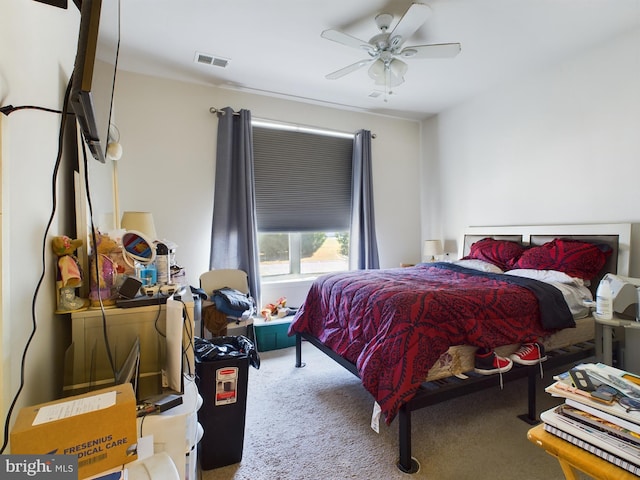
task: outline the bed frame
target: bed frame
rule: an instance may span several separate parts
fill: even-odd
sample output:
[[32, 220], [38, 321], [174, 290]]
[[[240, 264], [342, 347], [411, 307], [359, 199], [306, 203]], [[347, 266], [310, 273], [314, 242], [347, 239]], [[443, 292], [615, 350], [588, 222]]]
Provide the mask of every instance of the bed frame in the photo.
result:
[[[498, 239], [519, 241], [525, 245], [540, 245], [554, 238], [568, 238], [596, 243], [606, 243], [613, 249], [613, 253], [600, 274], [592, 283], [591, 288], [595, 289], [600, 278], [609, 272], [627, 276], [629, 267], [630, 253], [631, 224], [585, 224], [579, 225], [469, 227], [463, 236], [461, 243], [463, 255], [467, 253], [472, 243], [487, 236]], [[471, 371], [465, 373], [464, 378], [453, 376], [423, 383], [415, 396], [401, 407], [398, 414], [399, 453], [398, 468], [405, 473], [416, 473], [420, 467], [418, 460], [411, 456], [411, 413], [416, 410], [489, 387], [496, 387], [496, 376], [483, 376]], [[574, 363], [595, 355], [598, 359], [602, 358], [602, 327], [596, 324], [595, 337], [594, 341], [578, 343], [546, 352], [548, 359], [543, 363], [546, 368], [553, 368]], [[529, 424], [539, 423], [536, 405], [537, 380], [539, 372], [539, 364], [531, 366], [519, 366], [502, 375], [503, 381], [515, 380], [526, 377], [528, 386], [528, 404], [527, 413], [518, 416]], [[359, 376], [356, 366], [331, 350], [310, 334], [296, 334], [296, 367], [303, 367], [301, 346], [303, 338], [355, 375]]]

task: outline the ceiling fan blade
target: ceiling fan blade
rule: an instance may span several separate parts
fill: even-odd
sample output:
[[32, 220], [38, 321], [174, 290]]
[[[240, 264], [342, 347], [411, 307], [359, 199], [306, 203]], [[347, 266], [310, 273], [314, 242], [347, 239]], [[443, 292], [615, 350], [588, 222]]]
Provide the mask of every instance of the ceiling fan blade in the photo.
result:
[[365, 66], [375, 60], [375, 57], [370, 59], [365, 59], [333, 72], [325, 76], [325, 78], [332, 80], [340, 78], [361, 68]]
[[417, 31], [419, 27], [423, 25], [429, 17], [431, 13], [431, 9], [427, 4], [412, 3], [393, 30], [390, 35], [390, 42], [395, 48], [399, 48], [403, 43]]
[[398, 55], [403, 58], [414, 58], [418, 59], [425, 58], [451, 58], [456, 56], [461, 50], [461, 43], [446, 43], [444, 44], [418, 45], [419, 46], [408, 46], [401, 50]]
[[368, 42], [336, 30], [330, 29], [329, 30], [325, 30], [321, 33], [321, 37], [344, 45], [361, 49], [368, 52], [372, 52], [373, 48]]

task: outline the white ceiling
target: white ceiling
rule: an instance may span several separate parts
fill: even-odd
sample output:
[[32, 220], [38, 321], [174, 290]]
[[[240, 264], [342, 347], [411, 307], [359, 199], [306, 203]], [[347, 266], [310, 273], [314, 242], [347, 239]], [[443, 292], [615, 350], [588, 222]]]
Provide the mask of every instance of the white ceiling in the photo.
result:
[[[321, 38], [322, 30], [336, 29], [366, 41], [379, 31], [373, 19], [380, 12], [395, 14], [393, 27], [412, 2], [405, 0], [121, 0], [121, 40], [119, 69], [297, 100], [418, 119], [434, 114], [488, 89], [561, 63], [567, 58], [606, 43], [615, 37], [640, 26], [640, 0], [428, 0], [432, 15], [404, 45], [457, 42], [462, 44], [461, 54], [451, 59], [410, 59], [405, 81], [387, 100], [368, 97], [376, 88], [365, 67], [338, 80], [327, 80], [324, 75], [368, 57], [367, 53]], [[197, 52], [230, 59], [225, 69], [194, 62]]]

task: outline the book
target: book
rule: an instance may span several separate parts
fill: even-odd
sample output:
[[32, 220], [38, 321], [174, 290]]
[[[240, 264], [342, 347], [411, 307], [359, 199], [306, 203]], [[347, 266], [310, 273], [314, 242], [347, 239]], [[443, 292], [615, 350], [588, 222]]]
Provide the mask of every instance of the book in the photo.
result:
[[583, 411], [615, 424], [636, 434], [640, 440], [640, 425], [636, 423], [625, 420], [625, 419], [607, 412], [598, 408], [593, 407], [582, 402], [567, 398], [565, 400], [565, 404], [572, 407]]
[[572, 386], [569, 386], [562, 382], [557, 381], [545, 388], [545, 391], [553, 396], [572, 400], [583, 404], [640, 426], [640, 411], [634, 410], [628, 410], [616, 401], [611, 403], [604, 403], [593, 399], [587, 392], [581, 391]]
[[605, 419], [601, 416], [590, 412], [584, 409], [578, 408], [567, 403], [557, 408], [558, 413], [590, 426], [598, 430], [620, 438], [630, 443], [640, 449], [640, 434], [626, 428], [618, 424], [618, 422], [613, 422]]
[[640, 448], [629, 443], [617, 437], [601, 431], [565, 416], [557, 412], [558, 406], [541, 413], [540, 417], [543, 422], [558, 429], [620, 458], [640, 466]]
[[594, 383], [604, 384], [614, 388], [626, 396], [635, 399], [640, 400], [640, 377], [629, 372], [601, 363], [589, 363], [583, 365], [582, 369], [588, 374]]
[[[581, 363], [570, 370], [582, 370], [587, 372], [594, 383], [608, 385], [615, 388], [620, 391], [623, 395], [640, 400], [640, 376], [634, 374], [602, 363]], [[571, 371], [566, 371], [553, 376], [555, 381], [560, 381], [567, 385], [573, 385], [571, 377]]]
[[[606, 402], [593, 397], [590, 392], [577, 388], [568, 375], [560, 375], [554, 383], [545, 388], [546, 392], [554, 396], [572, 400], [619, 418], [638, 425], [638, 429], [625, 427], [640, 434], [640, 411], [622, 406], [618, 401]], [[640, 387], [627, 379], [635, 376], [624, 371], [598, 363], [599, 364], [581, 364], [575, 368], [586, 371], [590, 378], [599, 384], [604, 383], [597, 379], [608, 380], [608, 385], [625, 392], [625, 395], [639, 395]], [[629, 398], [636, 399], [630, 396]]]
[[548, 432], [599, 457], [635, 475], [640, 476], [640, 467], [634, 463], [623, 459], [618, 456], [608, 452], [586, 441], [572, 435], [548, 424], [544, 424], [544, 429]]

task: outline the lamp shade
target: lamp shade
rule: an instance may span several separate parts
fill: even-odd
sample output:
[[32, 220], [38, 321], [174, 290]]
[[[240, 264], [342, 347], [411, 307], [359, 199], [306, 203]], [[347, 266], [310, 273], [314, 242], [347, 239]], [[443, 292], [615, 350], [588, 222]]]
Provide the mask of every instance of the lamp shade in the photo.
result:
[[425, 240], [423, 250], [423, 254], [426, 259], [434, 260], [436, 256], [443, 254], [443, 249], [442, 244], [440, 240]]
[[145, 212], [127, 211], [122, 214], [121, 227], [128, 231], [136, 231], [145, 235], [149, 240], [153, 241], [157, 239], [157, 236], [154, 223], [153, 216], [150, 212]]
[[376, 85], [383, 85], [387, 87], [394, 87], [404, 83], [404, 75], [408, 69], [408, 65], [397, 58], [385, 63], [382, 59], [377, 59], [371, 66], [368, 71], [369, 76], [374, 79]]

